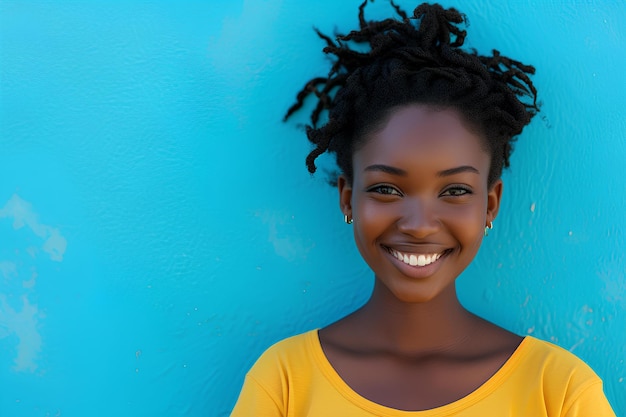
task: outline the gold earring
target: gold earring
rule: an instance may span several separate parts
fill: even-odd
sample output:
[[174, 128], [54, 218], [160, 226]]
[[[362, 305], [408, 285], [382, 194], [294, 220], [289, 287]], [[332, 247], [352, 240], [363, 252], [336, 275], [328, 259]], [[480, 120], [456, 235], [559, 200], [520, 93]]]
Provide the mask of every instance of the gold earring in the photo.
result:
[[484, 231], [484, 235], [485, 237], [488, 236], [490, 228], [491, 229], [493, 229], [493, 222], [490, 221], [488, 225], [485, 227]]
[[351, 224], [353, 223], [353, 219], [346, 214], [345, 216], [344, 214], [344, 220], [346, 224]]

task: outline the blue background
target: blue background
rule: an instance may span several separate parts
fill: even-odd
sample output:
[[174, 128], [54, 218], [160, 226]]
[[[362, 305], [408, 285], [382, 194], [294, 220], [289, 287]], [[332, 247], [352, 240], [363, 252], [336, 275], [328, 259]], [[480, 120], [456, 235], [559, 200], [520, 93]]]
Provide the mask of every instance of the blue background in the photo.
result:
[[[304, 82], [329, 68], [312, 25], [328, 33], [351, 30], [357, 23], [358, 0], [271, 0], [184, 2], [48, 2], [0, 0], [0, 417], [63, 416], [226, 416], [234, 403], [246, 370], [267, 346], [283, 337], [327, 324], [358, 307], [368, 297], [373, 279], [354, 247], [350, 227], [343, 224], [335, 189], [326, 185], [324, 174], [311, 179], [303, 164], [309, 146], [299, 125], [307, 120], [305, 111], [285, 125], [280, 120]], [[470, 16], [469, 44], [485, 53], [493, 48], [537, 67], [536, 81], [544, 109], [520, 138], [505, 178], [503, 208], [479, 255], [457, 284], [466, 307], [509, 329], [551, 340], [584, 358], [605, 381], [605, 390], [619, 417], [626, 416], [626, 177], [623, 170], [626, 157], [626, 4], [621, 1], [446, 1]], [[380, 0], [368, 8], [371, 19], [389, 15], [391, 7]], [[406, 10], [415, 4], [401, 1]]]

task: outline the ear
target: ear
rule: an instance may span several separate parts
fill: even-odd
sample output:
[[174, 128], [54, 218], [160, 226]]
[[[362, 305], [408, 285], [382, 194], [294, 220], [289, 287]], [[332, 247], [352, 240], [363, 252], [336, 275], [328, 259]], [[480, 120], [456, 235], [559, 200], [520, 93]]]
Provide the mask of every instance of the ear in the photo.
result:
[[352, 207], [351, 203], [352, 191], [352, 186], [349, 182], [347, 178], [343, 174], [338, 177], [338, 183], [337, 183], [339, 194], [339, 202], [342, 213], [352, 219]]
[[492, 186], [488, 192], [487, 203], [487, 207], [486, 220], [487, 224], [495, 220], [499, 210], [501, 199], [503, 187], [503, 183], [501, 179], [498, 179]]

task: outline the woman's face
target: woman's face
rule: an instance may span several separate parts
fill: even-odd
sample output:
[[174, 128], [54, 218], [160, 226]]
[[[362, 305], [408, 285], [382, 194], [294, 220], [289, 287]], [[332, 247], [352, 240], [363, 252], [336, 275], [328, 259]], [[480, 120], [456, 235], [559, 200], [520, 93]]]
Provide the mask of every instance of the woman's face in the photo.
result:
[[382, 127], [368, 135], [364, 146], [353, 154], [353, 183], [349, 184], [343, 176], [339, 179], [340, 201], [343, 212], [353, 218], [354, 236], [361, 255], [375, 273], [377, 280], [385, 286], [399, 299], [406, 302], [425, 302], [435, 298], [450, 286], [476, 255], [482, 240], [485, 226], [496, 217], [499, 206], [502, 184], [499, 180], [489, 189], [487, 183], [490, 165], [490, 155], [485, 151], [481, 137], [467, 129], [458, 113], [453, 109], [437, 110], [420, 104], [397, 108]]

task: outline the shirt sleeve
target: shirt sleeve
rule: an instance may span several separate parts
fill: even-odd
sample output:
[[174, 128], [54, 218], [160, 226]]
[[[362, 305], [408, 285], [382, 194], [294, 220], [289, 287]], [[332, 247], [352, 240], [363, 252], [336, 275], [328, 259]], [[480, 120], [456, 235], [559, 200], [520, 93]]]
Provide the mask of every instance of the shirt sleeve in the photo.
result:
[[284, 414], [279, 404], [263, 386], [251, 376], [247, 375], [242, 389], [237, 402], [231, 414], [231, 417], [284, 417]]
[[600, 417], [616, 417], [616, 416], [603, 391], [601, 381], [597, 381], [586, 388], [576, 397], [568, 407], [564, 409], [563, 417], [585, 417], [589, 416]]

